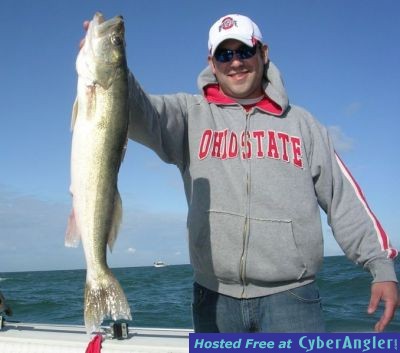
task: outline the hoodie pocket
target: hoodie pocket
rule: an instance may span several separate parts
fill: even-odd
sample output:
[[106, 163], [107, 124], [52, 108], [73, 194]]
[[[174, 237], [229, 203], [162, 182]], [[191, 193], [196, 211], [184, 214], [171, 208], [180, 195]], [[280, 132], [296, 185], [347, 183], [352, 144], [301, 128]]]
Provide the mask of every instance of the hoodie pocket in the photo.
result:
[[243, 228], [245, 217], [230, 213], [210, 210], [210, 211], [195, 213], [192, 211], [189, 221], [189, 244], [191, 260], [196, 272], [200, 272], [204, 276], [211, 278], [218, 278], [218, 281], [226, 283], [239, 283], [240, 259], [243, 247]]
[[246, 260], [246, 280], [249, 282], [272, 282], [293, 281], [298, 280], [306, 276], [307, 272], [307, 268], [299, 249], [292, 228], [292, 222], [284, 220], [257, 220], [251, 219], [249, 233]]

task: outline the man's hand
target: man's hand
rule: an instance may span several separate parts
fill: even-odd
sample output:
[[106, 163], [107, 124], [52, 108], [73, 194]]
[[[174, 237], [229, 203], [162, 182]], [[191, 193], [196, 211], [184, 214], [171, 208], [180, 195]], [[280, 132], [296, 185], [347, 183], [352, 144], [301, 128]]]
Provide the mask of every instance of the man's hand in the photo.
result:
[[383, 314], [380, 319], [375, 326], [375, 331], [382, 332], [394, 316], [395, 311], [397, 308], [400, 302], [399, 303], [397, 284], [394, 282], [378, 282], [372, 284], [371, 289], [371, 297], [370, 302], [368, 308], [368, 314], [373, 314], [378, 307], [380, 301], [382, 300], [385, 304], [385, 308]]

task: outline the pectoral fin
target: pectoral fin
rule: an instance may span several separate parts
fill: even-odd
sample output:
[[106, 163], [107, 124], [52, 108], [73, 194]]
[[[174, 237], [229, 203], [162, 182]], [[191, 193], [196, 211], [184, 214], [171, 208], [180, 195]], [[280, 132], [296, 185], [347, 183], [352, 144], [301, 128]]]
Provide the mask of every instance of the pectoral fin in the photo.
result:
[[65, 246], [68, 247], [78, 247], [81, 238], [79, 230], [77, 226], [76, 221], [74, 210], [72, 209], [71, 213], [69, 217], [68, 222], [65, 239]]
[[77, 116], [78, 112], [78, 99], [76, 98], [74, 102], [72, 111], [71, 120], [71, 131], [73, 131]]

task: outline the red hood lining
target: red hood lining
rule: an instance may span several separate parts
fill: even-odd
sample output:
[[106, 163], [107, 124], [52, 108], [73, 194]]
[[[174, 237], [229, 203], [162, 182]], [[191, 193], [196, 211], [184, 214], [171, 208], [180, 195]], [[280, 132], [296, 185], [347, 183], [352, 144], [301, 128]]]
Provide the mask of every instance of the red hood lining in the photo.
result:
[[[219, 104], [223, 105], [228, 104], [239, 104], [236, 101], [229, 97], [228, 97], [221, 92], [218, 84], [211, 84], [204, 87], [204, 95], [208, 102], [211, 103]], [[262, 100], [254, 104], [248, 105], [243, 105], [243, 108], [247, 111], [254, 107], [257, 107], [268, 113], [275, 115], [281, 115], [283, 110], [282, 107], [272, 100], [266, 95], [265, 95]]]

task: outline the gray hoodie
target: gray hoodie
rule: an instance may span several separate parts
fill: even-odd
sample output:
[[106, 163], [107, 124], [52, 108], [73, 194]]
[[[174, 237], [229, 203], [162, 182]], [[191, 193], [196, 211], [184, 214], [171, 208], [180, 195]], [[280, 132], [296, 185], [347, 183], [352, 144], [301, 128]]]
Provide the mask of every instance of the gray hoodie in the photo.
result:
[[[194, 271], [194, 280], [212, 290], [238, 298], [249, 298], [271, 294], [303, 285], [312, 282], [322, 263], [323, 247], [320, 207], [327, 213], [329, 224], [337, 241], [347, 256], [370, 271], [374, 281], [397, 281], [393, 261], [398, 252], [390, 245], [388, 237], [368, 205], [358, 185], [335, 152], [327, 130], [304, 109], [290, 104], [278, 69], [270, 62], [265, 66], [264, 85], [266, 96], [281, 109], [270, 110], [259, 105], [247, 109], [234, 102], [219, 101], [203, 95], [178, 94], [168, 95], [147, 95], [132, 75], [130, 79], [130, 118], [129, 137], [151, 148], [166, 162], [175, 164], [180, 170], [184, 184], [188, 206], [188, 226], [190, 258]], [[202, 94], [209, 86], [217, 83], [210, 69], [206, 67], [197, 80]]]

